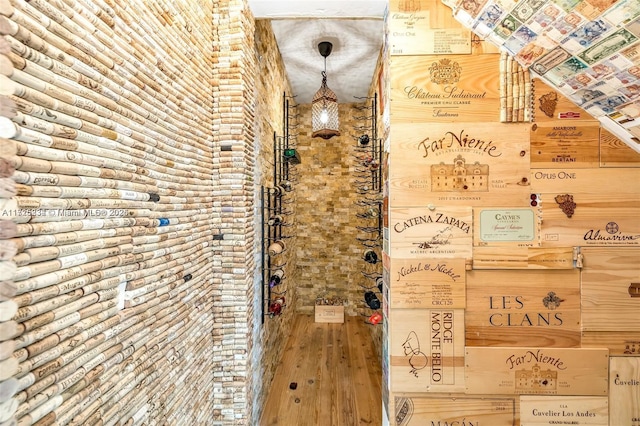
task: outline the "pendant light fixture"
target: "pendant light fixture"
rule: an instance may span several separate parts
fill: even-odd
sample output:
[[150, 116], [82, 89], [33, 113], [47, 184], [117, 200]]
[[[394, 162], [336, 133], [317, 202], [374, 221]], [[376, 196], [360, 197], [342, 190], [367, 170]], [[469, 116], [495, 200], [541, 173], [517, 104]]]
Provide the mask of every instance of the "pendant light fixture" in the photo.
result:
[[324, 139], [329, 139], [334, 136], [340, 136], [338, 117], [338, 107], [337, 98], [334, 92], [327, 86], [326, 63], [326, 58], [330, 55], [333, 45], [329, 42], [325, 41], [318, 44], [319, 53], [324, 57], [324, 70], [322, 73], [322, 84], [320, 88], [314, 96], [312, 103], [312, 137], [320, 137]]

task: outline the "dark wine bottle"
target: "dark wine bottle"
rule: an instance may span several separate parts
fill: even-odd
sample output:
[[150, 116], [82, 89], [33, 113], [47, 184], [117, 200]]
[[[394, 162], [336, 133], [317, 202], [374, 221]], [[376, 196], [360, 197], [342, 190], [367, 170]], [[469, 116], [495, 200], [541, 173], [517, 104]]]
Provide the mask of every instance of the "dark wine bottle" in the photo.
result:
[[374, 250], [370, 249], [366, 249], [364, 253], [363, 257], [366, 262], [372, 264], [376, 264], [378, 261], [378, 257]]
[[380, 301], [376, 295], [373, 291], [366, 291], [364, 295], [365, 301], [368, 306], [372, 309], [375, 310], [379, 309], [381, 305]]
[[273, 287], [279, 284], [282, 280], [284, 275], [284, 271], [281, 269], [276, 269], [271, 275], [269, 281], [269, 282], [270, 287]]

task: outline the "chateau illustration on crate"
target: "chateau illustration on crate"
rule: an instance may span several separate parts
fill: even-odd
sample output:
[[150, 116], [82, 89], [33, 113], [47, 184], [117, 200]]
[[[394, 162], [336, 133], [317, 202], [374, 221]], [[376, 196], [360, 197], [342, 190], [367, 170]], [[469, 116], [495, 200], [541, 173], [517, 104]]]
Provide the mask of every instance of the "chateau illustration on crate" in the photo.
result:
[[488, 191], [489, 183], [489, 164], [480, 164], [477, 160], [472, 164], [467, 164], [461, 154], [454, 159], [453, 164], [446, 164], [442, 161], [440, 164], [431, 166], [432, 185], [430, 189], [434, 192], [441, 191], [465, 191], [469, 192], [484, 191]]
[[517, 393], [538, 393], [542, 390], [547, 391], [556, 392], [558, 387], [557, 383], [558, 375], [557, 371], [553, 371], [550, 369], [543, 370], [541, 366], [536, 364], [529, 369], [523, 369], [515, 372], [515, 387]]

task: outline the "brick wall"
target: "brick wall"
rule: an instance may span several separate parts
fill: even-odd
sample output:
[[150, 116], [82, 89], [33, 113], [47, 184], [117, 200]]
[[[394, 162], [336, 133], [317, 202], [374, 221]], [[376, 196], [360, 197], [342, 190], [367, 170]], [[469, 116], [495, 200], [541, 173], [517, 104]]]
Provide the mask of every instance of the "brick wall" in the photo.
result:
[[341, 136], [329, 139], [311, 138], [311, 114], [310, 103], [300, 106], [300, 122], [299, 147], [304, 173], [300, 173], [297, 192], [298, 202], [296, 219], [298, 224], [297, 261], [298, 273], [296, 311], [312, 313], [316, 296], [329, 297], [337, 296], [347, 300], [347, 314], [371, 314], [370, 310], [365, 308], [362, 285], [371, 286], [372, 282], [364, 278], [361, 271], [370, 269], [362, 259], [364, 246], [355, 238], [364, 234], [356, 228], [363, 223], [356, 215], [359, 209], [355, 202], [362, 197], [355, 190], [356, 155], [356, 138], [362, 133], [354, 129], [363, 123], [357, 118], [364, 114], [355, 108], [358, 104], [341, 103], [339, 107]]
[[[255, 43], [255, 52], [257, 63], [256, 81], [255, 126], [255, 141], [256, 163], [254, 181], [258, 192], [260, 186], [273, 187], [274, 143], [274, 132], [277, 137], [284, 137], [284, 120], [283, 103], [287, 98], [293, 106], [292, 93], [284, 70], [284, 66], [269, 21], [259, 20], [256, 22]], [[258, 419], [277, 366], [279, 362], [291, 328], [295, 312], [292, 303], [295, 298], [296, 285], [294, 250], [290, 250], [278, 260], [289, 264], [286, 270], [286, 277], [277, 288], [278, 291], [286, 291], [285, 298], [290, 306], [284, 309], [282, 315], [273, 317], [266, 316], [262, 322], [257, 311], [254, 321], [254, 381], [253, 418]], [[261, 309], [262, 303], [260, 288], [263, 284], [261, 268], [256, 268], [255, 273], [255, 290], [254, 305], [256, 310]], [[261, 254], [262, 236], [258, 227], [256, 233], [256, 262], [258, 267], [262, 261]], [[256, 195], [254, 207], [257, 222], [261, 222], [261, 209], [260, 198]], [[295, 215], [287, 216], [286, 221], [294, 221]], [[287, 193], [287, 198], [296, 196], [295, 192]], [[291, 228], [287, 228], [286, 233], [295, 233]], [[289, 238], [288, 245], [293, 243]]]

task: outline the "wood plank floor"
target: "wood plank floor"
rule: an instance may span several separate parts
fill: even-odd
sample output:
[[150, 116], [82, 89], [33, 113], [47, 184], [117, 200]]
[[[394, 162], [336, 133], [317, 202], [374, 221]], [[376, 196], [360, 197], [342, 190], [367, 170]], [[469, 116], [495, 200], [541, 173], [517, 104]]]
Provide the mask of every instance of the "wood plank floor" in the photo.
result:
[[[276, 371], [274, 380], [269, 389], [260, 425], [265, 426], [340, 426], [381, 425], [381, 366], [377, 358], [369, 330], [361, 317], [345, 317], [345, 324], [315, 323], [313, 315], [298, 315], [281, 362]], [[292, 382], [298, 383], [295, 390], [289, 389]]]

